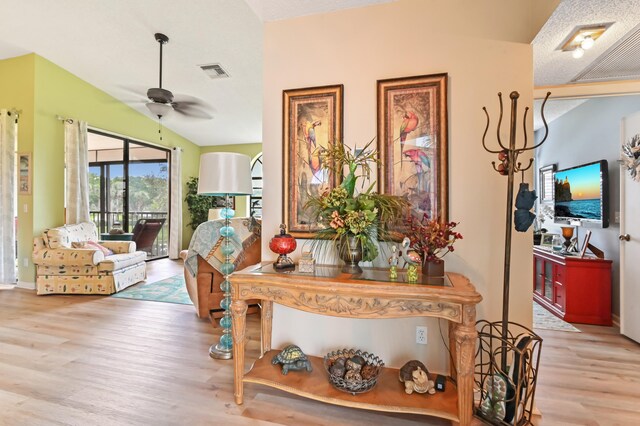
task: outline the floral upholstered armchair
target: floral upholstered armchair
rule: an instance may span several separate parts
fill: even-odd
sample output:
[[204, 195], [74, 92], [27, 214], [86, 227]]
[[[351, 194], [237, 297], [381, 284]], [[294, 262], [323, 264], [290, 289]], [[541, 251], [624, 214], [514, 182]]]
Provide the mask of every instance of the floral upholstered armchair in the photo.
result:
[[146, 279], [146, 252], [136, 251], [136, 243], [129, 241], [98, 241], [98, 233], [95, 223], [85, 222], [78, 224], [48, 229], [39, 237], [34, 239], [33, 261], [36, 266], [36, 278], [37, 294], [112, 294]]

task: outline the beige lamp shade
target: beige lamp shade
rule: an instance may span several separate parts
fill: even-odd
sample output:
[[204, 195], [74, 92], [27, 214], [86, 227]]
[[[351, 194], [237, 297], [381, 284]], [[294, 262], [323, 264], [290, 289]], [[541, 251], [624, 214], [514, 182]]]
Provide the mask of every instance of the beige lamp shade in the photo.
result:
[[198, 189], [198, 195], [222, 196], [227, 195], [250, 195], [252, 192], [252, 183], [251, 174], [250, 157], [246, 155], [236, 153], [218, 152], [211, 152], [200, 155], [200, 163]]

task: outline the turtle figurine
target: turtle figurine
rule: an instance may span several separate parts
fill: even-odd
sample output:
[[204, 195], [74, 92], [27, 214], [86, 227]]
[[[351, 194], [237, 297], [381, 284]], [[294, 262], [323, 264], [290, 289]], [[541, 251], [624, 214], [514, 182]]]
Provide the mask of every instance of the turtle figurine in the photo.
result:
[[286, 347], [279, 353], [273, 357], [272, 364], [282, 364], [282, 374], [285, 375], [290, 371], [295, 371], [306, 370], [311, 373], [313, 367], [307, 357], [297, 345], [290, 345]]
[[408, 395], [414, 392], [421, 393], [435, 394], [435, 389], [434, 382], [430, 380], [428, 375], [429, 373], [425, 365], [421, 362], [417, 360], [410, 360], [400, 369], [399, 376], [399, 380], [405, 384], [405, 391]]

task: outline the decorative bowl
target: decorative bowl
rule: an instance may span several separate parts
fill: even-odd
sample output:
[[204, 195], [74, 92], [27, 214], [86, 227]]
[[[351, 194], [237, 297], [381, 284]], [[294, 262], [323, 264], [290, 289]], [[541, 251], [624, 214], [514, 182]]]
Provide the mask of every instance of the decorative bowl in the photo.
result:
[[[324, 366], [332, 385], [337, 389], [346, 392], [354, 394], [362, 393], [370, 391], [376, 384], [384, 363], [379, 357], [373, 354], [355, 349], [343, 349], [330, 352], [324, 358]], [[335, 361], [339, 358], [344, 358], [349, 359], [355, 356], [359, 356], [363, 358], [367, 366], [373, 367], [373, 372], [370, 378], [356, 381], [349, 381], [344, 378], [331, 373], [330, 369]]]

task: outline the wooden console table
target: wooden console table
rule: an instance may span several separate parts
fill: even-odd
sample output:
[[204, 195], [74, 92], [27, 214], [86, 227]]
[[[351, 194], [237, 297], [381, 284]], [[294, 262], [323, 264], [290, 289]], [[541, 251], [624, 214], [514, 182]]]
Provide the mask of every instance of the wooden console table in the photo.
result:
[[[243, 404], [243, 386], [245, 382], [265, 385], [298, 395], [328, 403], [351, 407], [391, 412], [424, 414], [448, 419], [463, 426], [470, 424], [473, 413], [473, 380], [477, 334], [475, 326], [475, 307], [482, 299], [468, 279], [458, 274], [448, 273], [447, 285], [436, 286], [382, 281], [388, 271], [371, 269], [358, 276], [341, 273], [339, 267], [317, 266], [315, 275], [276, 273], [268, 262], [231, 274], [232, 293], [234, 380], [234, 395], [237, 404]], [[367, 393], [356, 395], [339, 391], [330, 384], [321, 357], [310, 356], [313, 372], [292, 372], [285, 376], [281, 374], [280, 366], [271, 364], [271, 359], [279, 351], [271, 349], [273, 302], [292, 308], [317, 314], [351, 318], [378, 318], [435, 317], [449, 320], [449, 343], [455, 367], [451, 369], [451, 376], [457, 379], [457, 387], [449, 381], [445, 392], [438, 392], [434, 395], [415, 394], [407, 395], [398, 379], [398, 368], [384, 368], [374, 389]], [[245, 375], [244, 368], [246, 303], [247, 299], [262, 299], [261, 332], [261, 356]]]

